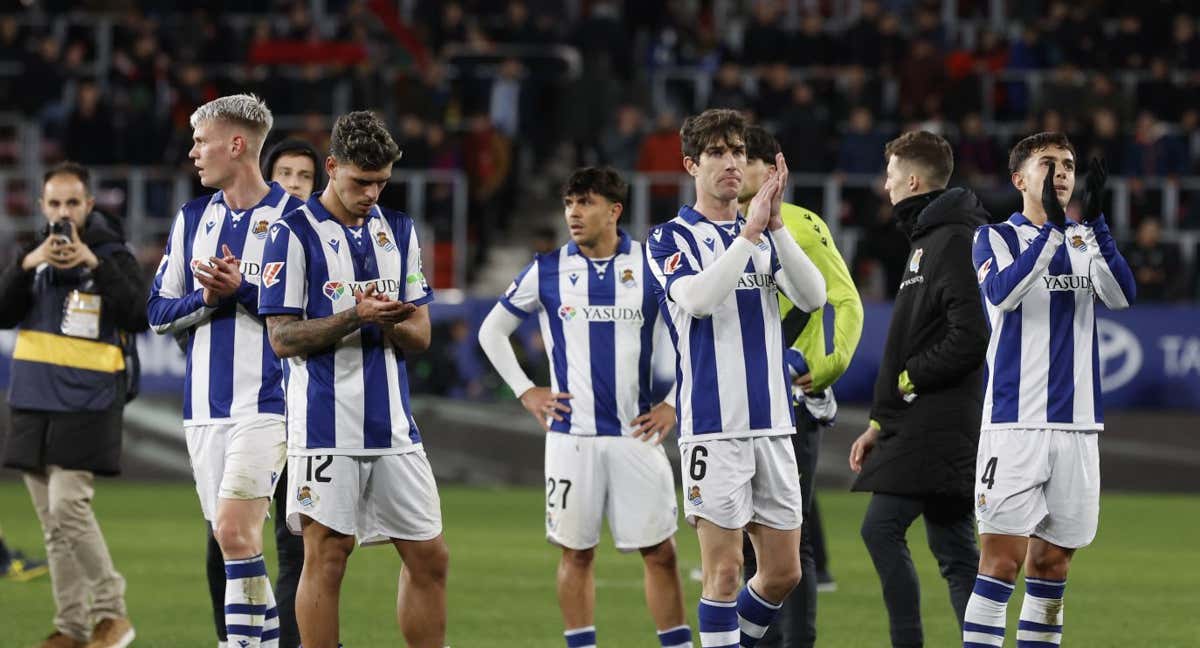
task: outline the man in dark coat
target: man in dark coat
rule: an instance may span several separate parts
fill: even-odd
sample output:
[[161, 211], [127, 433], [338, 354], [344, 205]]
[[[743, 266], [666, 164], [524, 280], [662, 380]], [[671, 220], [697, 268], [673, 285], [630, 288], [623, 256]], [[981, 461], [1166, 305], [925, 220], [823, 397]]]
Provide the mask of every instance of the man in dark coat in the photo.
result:
[[41, 207], [47, 219], [41, 242], [29, 248], [0, 274], [0, 328], [16, 328], [9, 401], [12, 423], [3, 465], [21, 470], [43, 529], [56, 607], [55, 629], [40, 648], [124, 647], [135, 637], [124, 600], [125, 580], [115, 569], [92, 508], [95, 475], [119, 474], [123, 408], [134, 387], [137, 368], [131, 335], [148, 327], [144, 307], [146, 286], [138, 263], [126, 246], [119, 221], [94, 211], [87, 169], [68, 162], [49, 170], [43, 181]]
[[911, 241], [911, 252], [898, 292], [874, 393], [870, 425], [852, 446], [849, 462], [858, 477], [852, 489], [873, 493], [860, 531], [880, 577], [894, 648], [923, 646], [918, 580], [905, 539], [907, 529], [917, 517], [924, 514], [929, 544], [949, 585], [951, 599], [960, 628], [973, 585], [978, 559], [972, 505], [974, 474], [982, 404], [983, 366], [989, 336], [971, 259], [973, 232], [988, 219], [976, 195], [964, 188], [945, 189], [954, 166], [950, 145], [935, 133], [908, 132], [886, 145], [887, 191], [894, 207], [894, 219]]

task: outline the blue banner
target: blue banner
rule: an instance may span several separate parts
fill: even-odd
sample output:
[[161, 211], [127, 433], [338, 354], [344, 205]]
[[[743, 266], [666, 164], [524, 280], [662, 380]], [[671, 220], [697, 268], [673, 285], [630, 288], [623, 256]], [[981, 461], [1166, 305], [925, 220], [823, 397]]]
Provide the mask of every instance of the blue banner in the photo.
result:
[[[1112, 312], [1098, 306], [1099, 351], [1105, 409], [1143, 408], [1200, 410], [1200, 307], [1136, 306], [1128, 310]], [[865, 403], [870, 400], [891, 314], [891, 304], [869, 303], [865, 305], [864, 329], [861, 343], [846, 373], [835, 386], [839, 401]], [[139, 354], [142, 366], [142, 392], [147, 393], [182, 393], [185, 359], [172, 337], [146, 333], [139, 336]], [[464, 322], [472, 341], [479, 323], [495, 301], [490, 299], [471, 299], [459, 304], [432, 304], [430, 313], [435, 323]], [[14, 334], [9, 330], [0, 333], [0, 387], [7, 388]], [[461, 354], [466, 373], [486, 370], [487, 364], [477, 346], [472, 346], [473, 353]], [[540, 346], [528, 340], [537, 335], [536, 318], [529, 318], [519, 335], [532, 350]]]

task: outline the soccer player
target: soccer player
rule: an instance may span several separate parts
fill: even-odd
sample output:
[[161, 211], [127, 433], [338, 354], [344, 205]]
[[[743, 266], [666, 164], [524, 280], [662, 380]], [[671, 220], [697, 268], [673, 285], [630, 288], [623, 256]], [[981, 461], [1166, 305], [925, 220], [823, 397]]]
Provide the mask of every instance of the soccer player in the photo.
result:
[[335, 123], [325, 169], [329, 180], [325, 189], [272, 227], [263, 262], [271, 278], [264, 281], [259, 311], [266, 319], [272, 348], [286, 362], [289, 415], [288, 522], [293, 531], [304, 533], [305, 560], [295, 603], [301, 638], [305, 648], [335, 648], [338, 644], [339, 597], [343, 573], [356, 539], [363, 545], [392, 543], [402, 560], [396, 615], [406, 642], [414, 648], [442, 648], [445, 631], [445, 587], [449, 553], [443, 540], [439, 494], [409, 406], [405, 353], [427, 350], [431, 333], [427, 306], [434, 296], [422, 273], [417, 235], [410, 217], [376, 205], [400, 151], [379, 117], [360, 110], [341, 116]]
[[[696, 204], [680, 208], [677, 217], [653, 229], [646, 244], [660, 304], [677, 352], [676, 393], [686, 518], [698, 529], [703, 577], [698, 619], [702, 647], [754, 647], [774, 618], [783, 600], [800, 580], [799, 540], [803, 506], [795, 455], [789, 438], [795, 429], [778, 298], [780, 288], [800, 308], [810, 313], [825, 303], [825, 280], [783, 225], [780, 209], [788, 170], [781, 154], [743, 218], [736, 209], [746, 167], [745, 120], [733, 110], [709, 110], [685, 120], [680, 131], [684, 169], [695, 178]], [[757, 574], [741, 589], [743, 528], [748, 531], [759, 562]]]
[[1025, 593], [1017, 633], [1017, 647], [1060, 645], [1063, 628], [1063, 601], [1069, 565], [1075, 551], [1093, 541], [1098, 525], [1100, 477], [1097, 438], [1103, 424], [1094, 301], [1097, 297], [1111, 309], [1128, 308], [1135, 296], [1134, 275], [1118, 250], [1101, 211], [1107, 170], [1099, 159], [1091, 162], [1080, 223], [1066, 218], [1065, 209], [1075, 185], [1075, 151], [1064, 133], [1044, 132], [1020, 140], [1009, 154], [1010, 179], [1022, 196], [1023, 210], [1002, 223], [978, 229], [972, 257], [992, 330], [987, 353], [988, 376], [983, 401], [983, 420], [976, 465], [975, 504], [981, 543], [980, 569], [966, 611], [963, 647], [1003, 646], [1007, 603], [1023, 563], [1025, 571]]
[[[759, 643], [760, 648], [772, 647], [799, 648], [812, 646], [816, 643], [817, 581], [812, 512], [814, 477], [822, 432], [833, 420], [838, 409], [831, 385], [845, 372], [861, 337], [863, 310], [857, 289], [824, 221], [813, 211], [785, 202], [780, 207], [784, 226], [820, 271], [826, 283], [828, 301], [835, 314], [832, 348], [827, 354], [823, 307], [811, 313], [795, 308], [786, 296], [780, 295], [780, 311], [783, 317], [783, 339], [793, 344], [785, 353], [794, 378], [792, 391], [797, 432], [791, 438], [798, 466], [804, 504], [800, 554], [803, 575], [798, 586], [785, 601], [778, 618]], [[750, 202], [775, 167], [776, 157], [781, 151], [779, 143], [767, 130], [757, 125], [749, 125], [745, 132], [747, 159], [738, 209], [748, 213]], [[743, 547], [746, 579], [752, 578], [758, 567], [751, 544]]]
[[[659, 307], [646, 270], [643, 248], [617, 227], [628, 187], [612, 169], [583, 168], [572, 173], [563, 190], [564, 214], [572, 239], [563, 247], [538, 256], [519, 276], [484, 321], [479, 332], [481, 347], [525, 407], [546, 428], [546, 538], [563, 549], [556, 584], [568, 648], [595, 647], [593, 562], [603, 520], [606, 516], [618, 550], [641, 552], [645, 565], [645, 594], [662, 647], [691, 647], [691, 630], [686, 626], [673, 537], [678, 524], [673, 475], [661, 442], [675, 424], [675, 408], [667, 401], [652, 405], [650, 395], [652, 341]], [[525, 318], [537, 312], [551, 365], [552, 387], [537, 387], [522, 371], [508, 339]]]
[[262, 555], [262, 528], [277, 478], [285, 462], [284, 399], [280, 364], [270, 348], [258, 310], [259, 285], [275, 281], [274, 273], [262, 272], [262, 253], [271, 223], [301, 204], [277, 184], [265, 182], [259, 167], [261, 148], [274, 120], [262, 99], [243, 94], [221, 97], [199, 107], [190, 117], [194, 144], [190, 153], [203, 185], [220, 191], [185, 203], [177, 215], [146, 306], [151, 326], [159, 333], [186, 333], [187, 362], [183, 411], [183, 422], [203, 515], [212, 526], [225, 561], [225, 619], [228, 643], [235, 646], [276, 646], [278, 637], [277, 611]]
[[319, 177], [319, 157], [315, 148], [306, 141], [298, 139], [286, 139], [274, 145], [264, 157], [263, 168], [264, 176], [281, 185], [287, 192], [302, 201], [307, 201], [313, 192]]

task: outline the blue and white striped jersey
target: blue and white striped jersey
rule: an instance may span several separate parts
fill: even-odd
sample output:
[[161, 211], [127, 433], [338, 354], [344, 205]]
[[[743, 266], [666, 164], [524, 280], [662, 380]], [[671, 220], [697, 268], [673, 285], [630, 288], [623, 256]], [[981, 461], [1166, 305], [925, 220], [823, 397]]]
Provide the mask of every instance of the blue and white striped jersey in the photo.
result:
[[[327, 317], [355, 307], [356, 295], [373, 283], [379, 294], [419, 306], [433, 301], [433, 293], [422, 273], [419, 245], [412, 219], [402, 213], [374, 207], [361, 227], [347, 228], [321, 205], [316, 193], [303, 206], [284, 217], [271, 229], [263, 263], [271, 277], [263, 282], [259, 310], [261, 316], [293, 314], [307, 320]], [[289, 455], [376, 455], [405, 453], [418, 449], [422, 440], [411, 414], [405, 358], [376, 325], [368, 323], [324, 351], [290, 358], [284, 362], [288, 408]]]
[[738, 235], [744, 219], [725, 225], [715, 224], [689, 206], [683, 206], [677, 217], [653, 229], [647, 243], [649, 262], [661, 310], [677, 351], [676, 394], [681, 443], [692, 437], [718, 439], [791, 434], [795, 432], [788, 371], [784, 361], [784, 344], [778, 298], [778, 274], [782, 271], [772, 238], [764, 233], [734, 290], [709, 317], [693, 317], [668, 297], [671, 285], [680, 278], [697, 274], [721, 256]]
[[571, 412], [562, 414], [563, 421], [551, 421], [551, 431], [590, 436], [632, 435], [630, 421], [651, 408], [651, 358], [658, 303], [650, 283], [641, 246], [621, 232], [617, 254], [611, 259], [600, 261], [585, 257], [573, 241], [553, 252], [538, 256], [522, 271], [498, 302], [521, 319], [537, 312], [551, 367], [552, 390], [572, 393]]
[[[148, 319], [155, 332], [181, 334], [189, 330], [184, 392], [183, 417], [185, 425], [225, 423], [256, 416], [270, 416], [282, 419], [285, 411], [281, 369], [257, 312], [259, 284], [272, 278], [262, 271], [262, 254], [270, 226], [281, 216], [302, 204], [273, 182], [267, 195], [257, 206], [238, 213], [228, 207], [221, 192], [189, 201], [181, 208], [174, 221], [163, 258], [156, 274], [147, 303]], [[195, 280], [193, 271], [210, 257], [222, 257], [222, 246], [226, 244], [239, 260], [244, 282], [233, 298], [213, 308], [204, 305], [201, 286]]]
[[1135, 285], [1131, 270], [1119, 251], [1102, 217], [1092, 226], [1068, 222], [1065, 232], [1047, 223], [1039, 229], [1018, 212], [1002, 223], [982, 227], [976, 231], [973, 258], [991, 330], [986, 358], [988, 371], [982, 423], [983, 429], [1046, 428], [1073, 430], [1099, 430], [1103, 428], [1099, 358], [1094, 301], [1097, 296], [1111, 309], [1126, 309], [1134, 299]]

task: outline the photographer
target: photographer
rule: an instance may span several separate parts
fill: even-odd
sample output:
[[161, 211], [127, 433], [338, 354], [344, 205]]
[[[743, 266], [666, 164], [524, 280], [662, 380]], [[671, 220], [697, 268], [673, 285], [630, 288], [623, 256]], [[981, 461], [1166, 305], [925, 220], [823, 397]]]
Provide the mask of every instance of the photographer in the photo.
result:
[[56, 606], [55, 631], [42, 643], [43, 648], [124, 647], [132, 640], [135, 632], [127, 617], [122, 576], [116, 571], [92, 509], [94, 475], [112, 476], [119, 473], [123, 409], [136, 377], [132, 334], [148, 328], [144, 307], [146, 287], [137, 262], [126, 246], [119, 222], [94, 210], [87, 169], [76, 164], [62, 163], [45, 174], [40, 205], [47, 220], [40, 241], [0, 274], [0, 328], [17, 328], [11, 375], [11, 432], [5, 449], [4, 466], [21, 470], [43, 528]]

